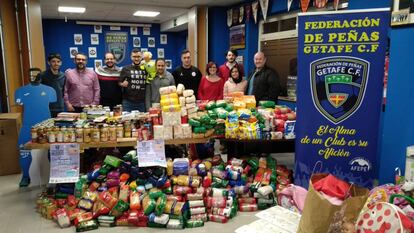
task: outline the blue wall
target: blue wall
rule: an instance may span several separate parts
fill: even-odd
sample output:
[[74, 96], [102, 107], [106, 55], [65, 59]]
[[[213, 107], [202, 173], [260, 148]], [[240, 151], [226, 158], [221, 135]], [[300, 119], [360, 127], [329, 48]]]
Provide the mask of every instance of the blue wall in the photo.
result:
[[[95, 59], [99, 59], [104, 60], [104, 54], [106, 51], [104, 37], [106, 32], [110, 31], [110, 26], [102, 26], [102, 33], [99, 34], [99, 45], [91, 45], [90, 34], [94, 34], [94, 27], [91, 25], [80, 25], [76, 24], [76, 21], [70, 20], [66, 21], [57, 19], [45, 19], [43, 22], [43, 30], [45, 50], [46, 55], [52, 52], [57, 52], [61, 54], [62, 58], [62, 71], [74, 67], [73, 59], [70, 58], [69, 49], [71, 47], [78, 47], [78, 52], [88, 53], [88, 47], [97, 47], [97, 58], [89, 58], [87, 67], [93, 67]], [[163, 34], [167, 34], [167, 44], [160, 44], [160, 24], [152, 24], [150, 31], [150, 36], [143, 36], [143, 27], [138, 27], [138, 35], [130, 35], [130, 27], [121, 27], [121, 31], [128, 33], [128, 46], [125, 59], [118, 65], [123, 66], [131, 63], [130, 58], [130, 52], [133, 48], [133, 37], [141, 37], [141, 48], [147, 48], [153, 53], [153, 59], [157, 59], [157, 48], [164, 48], [165, 59], [171, 59], [173, 69], [180, 64], [180, 51], [185, 48], [187, 32], [167, 33], [161, 33]], [[74, 34], [82, 34], [83, 40], [83, 45], [74, 45]], [[154, 37], [156, 42], [155, 48], [148, 48], [148, 37]]]
[[209, 43], [208, 48], [208, 61], [215, 61], [219, 66], [225, 62], [225, 57], [224, 53], [229, 47], [229, 27], [227, 27], [227, 14], [226, 12], [227, 8], [219, 7], [213, 7], [208, 9], [208, 39]]

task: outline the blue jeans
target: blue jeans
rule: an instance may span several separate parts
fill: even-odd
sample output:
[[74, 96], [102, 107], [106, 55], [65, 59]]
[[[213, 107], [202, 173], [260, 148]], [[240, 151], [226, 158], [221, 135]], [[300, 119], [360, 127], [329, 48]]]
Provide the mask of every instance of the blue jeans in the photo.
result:
[[122, 102], [123, 111], [126, 111], [131, 112], [133, 110], [139, 110], [141, 112], [145, 112], [145, 103], [143, 102], [134, 102], [129, 100], [125, 100], [125, 98]]

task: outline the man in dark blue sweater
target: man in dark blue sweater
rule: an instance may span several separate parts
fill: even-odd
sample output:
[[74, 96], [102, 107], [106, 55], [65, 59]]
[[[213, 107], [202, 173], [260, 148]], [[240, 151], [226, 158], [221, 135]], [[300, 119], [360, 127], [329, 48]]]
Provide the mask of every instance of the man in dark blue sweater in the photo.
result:
[[39, 78], [42, 84], [52, 87], [56, 91], [57, 101], [49, 104], [50, 111], [52, 117], [56, 117], [58, 113], [63, 112], [64, 110], [64, 102], [63, 98], [64, 94], [64, 87], [66, 78], [64, 73], [59, 70], [62, 64], [61, 56], [56, 53], [51, 53], [48, 57], [48, 61], [49, 69], [40, 73]]

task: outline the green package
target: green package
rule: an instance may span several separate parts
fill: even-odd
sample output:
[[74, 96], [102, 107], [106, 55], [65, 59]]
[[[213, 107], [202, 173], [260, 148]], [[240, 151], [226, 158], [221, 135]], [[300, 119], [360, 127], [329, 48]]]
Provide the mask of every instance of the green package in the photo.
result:
[[207, 132], [205, 131], [207, 131], [205, 127], [195, 127], [193, 130], [194, 133], [199, 134], [203, 134]]
[[119, 158], [109, 155], [108, 154], [105, 158], [104, 163], [111, 166], [115, 168], [119, 167], [122, 161], [122, 160], [119, 159]]
[[190, 126], [194, 127], [198, 127], [202, 124], [200, 122], [194, 119], [189, 119], [188, 123], [189, 123]]
[[110, 213], [113, 216], [118, 217], [122, 215], [123, 213], [124, 212], [129, 209], [129, 204], [121, 200], [118, 200], [117, 204], [114, 206]]

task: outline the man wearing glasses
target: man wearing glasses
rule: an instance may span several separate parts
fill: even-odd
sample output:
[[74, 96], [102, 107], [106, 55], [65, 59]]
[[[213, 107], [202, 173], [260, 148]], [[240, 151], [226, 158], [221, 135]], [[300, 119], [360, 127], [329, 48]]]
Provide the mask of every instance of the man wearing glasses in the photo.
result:
[[68, 112], [81, 112], [85, 105], [99, 105], [100, 97], [100, 88], [98, 79], [96, 73], [92, 70], [86, 68], [87, 61], [87, 57], [84, 53], [79, 53], [75, 55], [74, 61], [77, 68], [65, 70], [66, 81], [64, 95], [64, 99]]
[[63, 112], [64, 110], [64, 102], [63, 97], [64, 95], [65, 75], [60, 69], [62, 62], [60, 54], [56, 53], [51, 53], [48, 57], [48, 61], [49, 69], [40, 73], [39, 78], [42, 84], [52, 87], [56, 91], [57, 101], [49, 104], [49, 107], [52, 117], [56, 117], [58, 113]]

